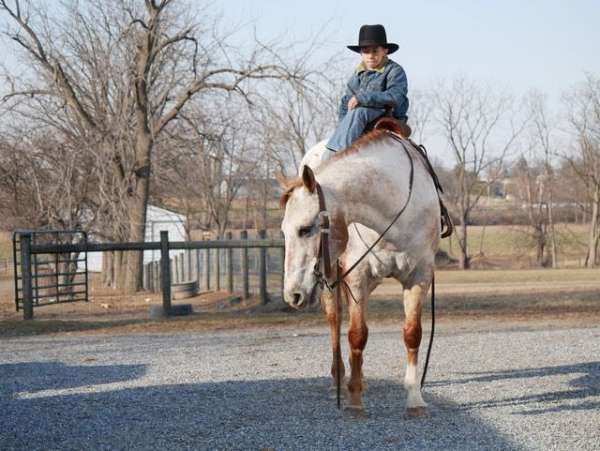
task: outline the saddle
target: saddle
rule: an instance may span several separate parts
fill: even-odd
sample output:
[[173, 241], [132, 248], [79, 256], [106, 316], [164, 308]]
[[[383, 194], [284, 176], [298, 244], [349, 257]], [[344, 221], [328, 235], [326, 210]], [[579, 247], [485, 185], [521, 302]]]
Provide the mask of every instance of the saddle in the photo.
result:
[[374, 130], [388, 130], [408, 140], [418, 152], [422, 159], [428, 172], [432, 178], [437, 191], [441, 214], [441, 237], [445, 238], [451, 235], [453, 231], [453, 224], [448, 211], [442, 200], [441, 195], [444, 191], [437, 175], [428, 157], [426, 148], [422, 144], [418, 144], [410, 139], [412, 131], [405, 120], [399, 120], [390, 116], [383, 116], [368, 124], [364, 133]]
[[376, 119], [367, 125], [365, 129], [364, 133], [374, 130], [388, 130], [401, 136], [407, 140], [412, 134], [412, 130], [405, 120], [400, 120], [393, 117], [385, 115]]

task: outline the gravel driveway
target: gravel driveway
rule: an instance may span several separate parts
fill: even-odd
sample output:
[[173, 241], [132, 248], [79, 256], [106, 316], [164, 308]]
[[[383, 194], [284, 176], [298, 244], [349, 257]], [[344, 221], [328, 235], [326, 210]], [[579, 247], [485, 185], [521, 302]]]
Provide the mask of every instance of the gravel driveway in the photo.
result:
[[424, 395], [431, 407], [429, 417], [413, 419], [404, 416], [405, 392], [399, 383], [405, 360], [398, 327], [373, 324], [365, 357], [366, 418], [359, 418], [337, 410], [328, 390], [329, 346], [325, 328], [256, 330], [167, 335], [94, 336], [81, 334], [11, 339], [0, 342], [0, 450], [167, 449], [311, 450], [318, 449], [355, 450], [404, 449], [531, 449], [596, 450], [600, 448], [600, 327], [575, 329], [549, 327], [533, 330], [499, 328], [455, 331], [447, 324], [436, 337], [428, 383]]

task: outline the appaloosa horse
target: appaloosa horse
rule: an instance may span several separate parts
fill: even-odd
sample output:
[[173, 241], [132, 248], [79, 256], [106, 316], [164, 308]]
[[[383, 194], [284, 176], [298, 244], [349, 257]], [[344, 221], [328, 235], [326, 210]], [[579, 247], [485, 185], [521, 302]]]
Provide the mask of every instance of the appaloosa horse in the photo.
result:
[[[405, 313], [404, 339], [408, 356], [408, 363], [404, 382], [408, 391], [407, 406], [410, 413], [421, 413], [425, 407], [417, 377], [417, 359], [421, 336], [421, 305], [432, 278], [435, 252], [439, 243], [440, 229], [440, 211], [438, 193], [421, 157], [409, 141], [393, 139], [387, 131], [377, 130], [358, 140], [353, 146], [320, 165], [322, 158], [318, 155], [303, 168], [301, 178], [285, 181], [282, 202], [286, 208], [282, 229], [286, 239], [285, 281], [284, 296], [287, 303], [296, 308], [300, 308], [317, 299], [318, 280], [313, 270], [318, 257], [319, 230], [317, 223], [319, 208], [315, 177], [309, 165], [315, 167], [325, 203], [331, 219], [330, 242], [329, 248], [333, 260], [339, 257], [342, 267], [349, 267], [390, 223], [400, 208], [406, 203], [405, 210], [380, 243], [346, 278], [349, 290], [357, 302], [349, 301], [350, 321], [349, 333], [351, 377], [348, 386], [351, 407], [362, 409], [362, 353], [367, 341], [366, 311], [368, 296], [384, 277], [393, 276], [403, 284]], [[337, 315], [332, 295], [325, 290], [323, 294], [323, 304], [332, 332], [332, 349], [336, 349], [339, 338], [336, 332]], [[409, 176], [412, 165], [414, 173], [413, 185], [409, 187]], [[335, 365], [332, 365], [332, 377], [336, 378]], [[345, 368], [340, 364], [342, 376]]]

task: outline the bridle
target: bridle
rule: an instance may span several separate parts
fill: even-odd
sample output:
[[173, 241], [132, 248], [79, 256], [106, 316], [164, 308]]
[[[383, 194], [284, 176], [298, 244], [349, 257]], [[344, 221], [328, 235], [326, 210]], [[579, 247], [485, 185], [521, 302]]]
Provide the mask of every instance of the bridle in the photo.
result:
[[[345, 280], [346, 276], [352, 272], [358, 265], [377, 245], [405, 211], [412, 197], [414, 178], [414, 163], [413, 158], [402, 139], [392, 133], [388, 132], [391, 137], [401, 143], [410, 163], [409, 186], [407, 199], [404, 204], [387, 227], [359, 258], [348, 269], [343, 272], [339, 260], [336, 260], [336, 279], [330, 284], [333, 270], [331, 264], [331, 259], [329, 242], [331, 225], [322, 188], [315, 179], [315, 189], [318, 197], [319, 207], [319, 242], [316, 262], [313, 270], [316, 280], [313, 293], [318, 285], [322, 290], [325, 286], [329, 291], [334, 293], [336, 308], [336, 321], [337, 339], [335, 361], [336, 375], [337, 405], [340, 409], [341, 401], [341, 374], [340, 370], [341, 354], [340, 338], [341, 334], [341, 286], [343, 282], [353, 299], [357, 302]], [[425, 364], [421, 380], [421, 388], [424, 384], [432, 345], [435, 324], [434, 319], [434, 281], [432, 277], [432, 326]]]
[[317, 283], [322, 289], [325, 285], [330, 290], [334, 289], [328, 283], [328, 279], [330, 279], [332, 270], [329, 244], [330, 228], [330, 223], [329, 214], [326, 208], [324, 195], [320, 184], [315, 181], [315, 188], [317, 193], [319, 205], [319, 211], [318, 215], [319, 223], [319, 242], [317, 256], [317, 260], [313, 269], [313, 272], [317, 279]]

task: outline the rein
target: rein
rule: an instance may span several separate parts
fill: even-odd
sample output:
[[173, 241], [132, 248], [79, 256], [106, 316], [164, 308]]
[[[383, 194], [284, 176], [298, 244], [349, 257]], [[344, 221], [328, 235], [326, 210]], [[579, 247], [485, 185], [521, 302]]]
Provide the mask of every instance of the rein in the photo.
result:
[[[337, 272], [335, 281], [331, 284], [327, 281], [331, 279], [331, 258], [329, 250], [330, 221], [328, 212], [326, 208], [324, 195], [320, 185], [317, 181], [315, 186], [318, 197], [319, 207], [319, 218], [320, 240], [317, 258], [313, 271], [317, 281], [315, 286], [326, 287], [330, 292], [334, 292], [334, 296], [336, 311], [336, 324], [337, 340], [335, 356], [337, 407], [341, 408], [341, 373], [340, 369], [341, 357], [341, 316], [342, 312], [341, 299], [341, 283], [345, 284], [352, 298], [357, 302], [348, 285], [344, 280], [375, 247], [382, 239], [405, 211], [411, 199], [414, 181], [414, 160], [402, 139], [389, 131], [389, 136], [401, 143], [410, 163], [409, 184], [408, 195], [404, 204], [387, 227], [363, 254], [346, 271], [341, 274], [341, 268], [338, 261], [336, 261]], [[432, 276], [432, 294], [431, 298], [432, 316], [432, 324], [430, 338], [423, 372], [420, 384], [423, 388], [427, 371], [433, 340], [435, 323], [434, 314], [435, 280]]]

